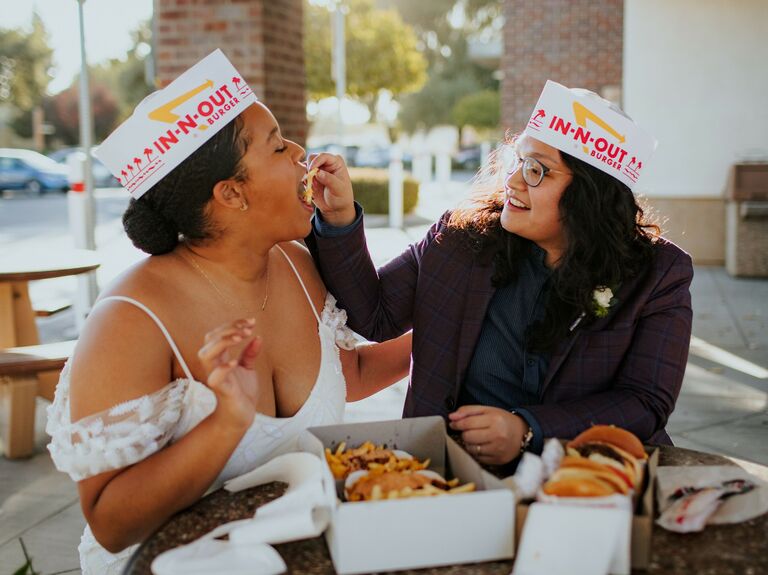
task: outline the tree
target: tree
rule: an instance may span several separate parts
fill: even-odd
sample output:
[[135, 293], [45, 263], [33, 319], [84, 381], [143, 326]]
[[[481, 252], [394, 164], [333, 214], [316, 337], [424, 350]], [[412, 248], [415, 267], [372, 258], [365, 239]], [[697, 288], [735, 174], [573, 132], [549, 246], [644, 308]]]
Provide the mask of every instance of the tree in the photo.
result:
[[418, 3], [407, 0], [378, 0], [380, 5], [393, 6], [399, 10], [406, 22], [414, 26], [421, 40], [420, 45], [429, 60], [429, 78], [420, 92], [410, 95], [403, 99], [399, 117], [402, 127], [408, 132], [437, 125], [454, 123], [453, 110], [460, 99], [471, 94], [488, 90], [497, 91], [499, 83], [491, 70], [484, 68], [471, 60], [468, 53], [468, 40], [474, 36], [482, 36], [501, 30], [501, 3], [494, 0], [439, 0]]
[[49, 46], [47, 32], [41, 18], [37, 13], [33, 13], [31, 32], [27, 33], [17, 29], [7, 30], [0, 30], [0, 57], [4, 57], [12, 61], [12, 78], [10, 84], [10, 101], [18, 110], [25, 111], [31, 109], [40, 102], [51, 79], [50, 72], [52, 57], [52, 50]]
[[49, 46], [47, 32], [41, 18], [33, 12], [31, 31], [27, 33], [18, 29], [0, 30], [0, 74], [6, 76], [7, 88], [7, 101], [14, 109], [13, 128], [21, 135], [28, 138], [31, 134], [31, 110], [41, 102], [51, 78], [50, 71], [52, 60], [52, 50]]
[[[148, 23], [143, 23], [133, 34], [133, 46], [126, 55], [125, 59], [112, 59], [100, 64], [89, 67], [89, 78], [94, 137], [97, 142], [103, 140], [123, 121], [129, 117], [138, 103], [153, 90], [147, 83], [145, 76], [145, 60], [149, 51], [150, 28]], [[62, 144], [73, 145], [79, 143], [79, 109], [78, 100], [80, 76], [78, 74], [67, 89], [56, 95], [46, 97], [43, 103], [46, 119], [54, 126], [55, 136]]]
[[[427, 62], [417, 48], [418, 39], [412, 28], [404, 23], [396, 11], [375, 9], [373, 0], [345, 0], [349, 11], [345, 20], [347, 81], [347, 93], [373, 107], [380, 90], [387, 89], [396, 97], [401, 94], [420, 89], [426, 78]], [[331, 77], [331, 30], [329, 24], [329, 13], [324, 7], [309, 4], [305, 12], [305, 56], [308, 92], [313, 100], [335, 95], [335, 86]]]
[[486, 90], [465, 96], [457, 102], [452, 111], [452, 116], [455, 124], [461, 128], [465, 126], [471, 126], [477, 129], [484, 130], [491, 130], [499, 127], [500, 117], [500, 95], [498, 91]]
[[377, 0], [377, 5], [384, 8], [395, 8], [402, 16], [404, 21], [414, 27], [421, 39], [423, 49], [428, 52], [433, 52], [439, 57], [444, 46], [453, 44], [452, 37], [457, 27], [467, 32], [478, 32], [486, 29], [499, 20], [502, 14], [503, 3], [498, 0], [431, 0], [424, 2], [416, 2], [412, 0]]
[[146, 59], [150, 51], [151, 33], [149, 22], [143, 22], [136, 30], [132, 32], [133, 46], [127, 53], [125, 59], [113, 59], [92, 68], [92, 78], [111, 88], [117, 100], [119, 111], [117, 119], [118, 124], [129, 117], [138, 103], [146, 96], [153, 91], [154, 87], [147, 83], [146, 74]]
[[479, 89], [477, 81], [471, 76], [460, 76], [446, 77], [439, 75], [430, 76], [429, 81], [419, 93], [407, 95], [403, 98], [399, 115], [400, 124], [408, 132], [413, 132], [420, 128], [428, 129], [437, 125], [452, 123], [452, 111], [459, 99]]
[[[49, 123], [55, 127], [55, 137], [62, 143], [66, 145], [76, 145], [80, 143], [79, 128], [79, 84], [77, 78], [69, 88], [53, 96], [46, 98], [44, 105], [45, 115]], [[102, 140], [113, 130], [116, 125], [119, 114], [119, 105], [110, 87], [99, 81], [93, 81], [90, 85], [91, 108], [93, 117], [93, 128], [96, 141]]]

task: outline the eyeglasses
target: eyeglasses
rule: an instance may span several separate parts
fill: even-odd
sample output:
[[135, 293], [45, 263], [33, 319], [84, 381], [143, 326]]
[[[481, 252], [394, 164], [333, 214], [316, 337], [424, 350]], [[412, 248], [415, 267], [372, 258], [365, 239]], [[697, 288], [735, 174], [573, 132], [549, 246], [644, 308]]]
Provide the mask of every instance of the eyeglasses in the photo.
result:
[[508, 172], [508, 176], [513, 174], [522, 167], [522, 177], [526, 184], [531, 187], [536, 187], [540, 185], [547, 173], [551, 172], [571, 175], [572, 173], [549, 168], [544, 165], [538, 160], [532, 157], [520, 158], [515, 157], [511, 166]]

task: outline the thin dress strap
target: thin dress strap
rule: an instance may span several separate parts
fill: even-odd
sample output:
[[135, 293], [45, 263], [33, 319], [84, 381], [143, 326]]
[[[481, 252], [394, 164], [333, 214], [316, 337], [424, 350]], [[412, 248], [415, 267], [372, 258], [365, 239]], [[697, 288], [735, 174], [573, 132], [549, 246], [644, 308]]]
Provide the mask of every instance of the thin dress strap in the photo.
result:
[[285, 251], [278, 245], [276, 245], [277, 249], [281, 252], [286, 259], [293, 270], [307, 298], [310, 307], [319, 325], [321, 323], [321, 319], [316, 310], [313, 302], [297, 269], [292, 261]]
[[170, 334], [158, 316], [146, 306], [140, 302], [131, 298], [123, 296], [108, 296], [97, 301], [96, 305], [104, 301], [111, 300], [117, 300], [129, 303], [143, 310], [157, 325], [167, 340], [175, 356], [179, 362], [186, 376], [190, 380], [195, 380], [191, 373], [178, 348]]

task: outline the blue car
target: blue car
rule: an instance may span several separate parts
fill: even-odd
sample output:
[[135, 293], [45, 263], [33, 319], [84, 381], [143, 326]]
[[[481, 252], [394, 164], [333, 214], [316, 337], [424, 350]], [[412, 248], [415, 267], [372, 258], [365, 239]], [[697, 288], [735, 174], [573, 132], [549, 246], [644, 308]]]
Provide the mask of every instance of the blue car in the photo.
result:
[[[98, 188], [111, 187], [120, 187], [120, 183], [111, 173], [108, 169], [99, 159], [92, 155], [91, 159], [93, 183], [94, 187]], [[48, 156], [61, 165], [67, 167], [67, 162], [70, 155], [82, 151], [82, 148], [70, 147], [51, 152]], [[93, 146], [92, 150], [96, 149]]]
[[33, 193], [41, 194], [50, 190], [67, 191], [69, 188], [67, 168], [47, 157], [34, 151], [22, 149], [0, 148], [0, 190], [26, 190]]

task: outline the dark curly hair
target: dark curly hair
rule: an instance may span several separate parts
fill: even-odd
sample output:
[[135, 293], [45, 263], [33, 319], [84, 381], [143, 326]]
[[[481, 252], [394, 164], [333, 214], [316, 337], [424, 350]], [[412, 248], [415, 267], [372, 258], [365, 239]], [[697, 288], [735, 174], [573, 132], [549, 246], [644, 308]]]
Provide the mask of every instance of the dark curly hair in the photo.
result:
[[138, 199], [131, 199], [123, 217], [124, 229], [134, 245], [146, 253], [157, 255], [171, 252], [182, 239], [198, 241], [214, 237], [217, 232], [207, 216], [206, 209], [216, 183], [226, 179], [246, 180], [247, 174], [241, 163], [249, 143], [241, 117], [230, 122]]
[[[570, 325], [584, 312], [583, 326], [595, 320], [593, 297], [594, 288], [605, 286], [615, 289], [629, 278], [641, 275], [650, 265], [653, 255], [653, 244], [661, 233], [658, 225], [650, 221], [630, 189], [623, 183], [602, 171], [572, 156], [561, 152], [563, 160], [573, 173], [573, 180], [561, 197], [559, 207], [567, 248], [550, 278], [550, 291], [544, 318], [532, 326], [527, 345], [530, 350], [550, 351], [568, 334]], [[498, 287], [505, 285], [516, 279], [519, 261], [530, 252], [532, 242], [502, 228], [500, 218], [505, 199], [501, 179], [504, 175], [499, 161], [492, 161], [488, 169], [476, 179], [475, 190], [468, 203], [453, 212], [448, 222], [448, 233], [457, 236], [462, 243], [477, 253], [492, 249], [495, 266], [493, 284]]]

